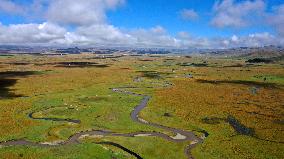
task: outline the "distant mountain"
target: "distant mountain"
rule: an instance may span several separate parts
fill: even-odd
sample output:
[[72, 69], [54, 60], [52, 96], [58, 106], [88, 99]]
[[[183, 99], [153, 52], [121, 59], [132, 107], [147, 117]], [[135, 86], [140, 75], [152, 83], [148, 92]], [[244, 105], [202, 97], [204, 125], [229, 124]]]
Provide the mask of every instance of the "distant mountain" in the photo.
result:
[[284, 47], [269, 45], [271, 46], [257, 47], [247, 47], [233, 48], [227, 49], [211, 50], [201, 51], [200, 54], [214, 55], [219, 56], [229, 56], [245, 58], [257, 58], [255, 57], [267, 58], [276, 57], [284, 55]]
[[190, 49], [186, 49], [164, 48], [121, 48], [115, 47], [117, 48], [97, 47], [92, 48], [64, 47], [51, 47], [29, 46], [24, 46], [4, 45], [0, 45], [0, 54], [18, 54], [22, 53], [29, 54], [48, 54], [52, 53], [63, 54], [77, 54], [84, 53], [107, 54], [119, 53], [136, 54], [179, 54], [181, 55], [192, 54], [208, 56], [225, 56], [245, 58], [252, 58], [259, 57], [263, 58], [278, 57], [284, 55], [284, 47], [278, 46], [273, 46], [273, 45], [261, 47], [244, 47], [225, 49], [198, 49], [194, 48]]

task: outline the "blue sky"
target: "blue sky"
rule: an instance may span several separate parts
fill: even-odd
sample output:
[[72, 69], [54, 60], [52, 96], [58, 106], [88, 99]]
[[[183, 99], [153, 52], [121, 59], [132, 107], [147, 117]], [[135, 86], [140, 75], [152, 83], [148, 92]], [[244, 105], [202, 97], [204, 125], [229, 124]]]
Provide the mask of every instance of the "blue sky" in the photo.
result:
[[[245, 28], [225, 28], [221, 29], [213, 27], [208, 23], [212, 17], [211, 11], [215, 1], [211, 0], [155, 0], [151, 1], [147, 0], [128, 0], [126, 5], [115, 11], [108, 13], [109, 17], [109, 21], [113, 24], [120, 27], [133, 28], [149, 28], [156, 25], [160, 25], [164, 27], [173, 35], [181, 30], [190, 32], [197, 36], [209, 37], [220, 36], [231, 36], [235, 34], [240, 34], [244, 35], [249, 33], [262, 32], [269, 32], [273, 31], [271, 28], [264, 25], [259, 25], [251, 27]], [[200, 14], [198, 21], [185, 21], [180, 18], [179, 14], [182, 9], [186, 9], [189, 8], [193, 9]], [[270, 10], [274, 6], [278, 6], [284, 2], [280, 0], [274, 0], [272, 1], [266, 1], [267, 5], [268, 5], [267, 9]]]
[[[71, 0], [0, 0], [0, 43], [5, 44], [9, 43], [14, 44], [18, 43], [56, 45], [116, 45], [154, 47], [182, 47], [186, 48], [197, 47], [226, 47], [249, 46], [259, 46], [272, 44], [283, 45], [284, 29], [284, 15], [284, 4], [283, 0], [181, 0], [81, 0], [80, 2]], [[25, 34], [23, 37], [1, 40], [1, 29], [2, 31], [2, 38], [9, 36], [4, 34], [19, 35], [19, 29], [32, 29], [33, 34], [45, 35], [42, 39], [36, 36], [40, 40], [28, 39], [24, 41]], [[41, 24], [45, 24], [43, 28], [38, 29]], [[91, 31], [89, 36], [87, 31]], [[13, 28], [11, 25], [18, 26]]]
[[[118, 10], [114, 12], [109, 12], [109, 19], [113, 24], [121, 27], [134, 28], [149, 28], [156, 25], [160, 25], [165, 27], [171, 34], [175, 34], [181, 30], [188, 31], [196, 32], [196, 34], [204, 34], [204, 31], [208, 32], [211, 28], [207, 26], [208, 17], [210, 13], [208, 12], [211, 8], [213, 4], [208, 2], [204, 3], [201, 3], [197, 0], [193, 1], [183, 0], [172, 1], [170, 4], [169, 1], [161, 0], [155, 0], [150, 2], [146, 0], [142, 0], [138, 2], [137, 0], [129, 0], [125, 6]], [[202, 13], [202, 19], [198, 19], [201, 21], [187, 22], [181, 19], [179, 15], [181, 10], [187, 8], [195, 8], [196, 11]]]

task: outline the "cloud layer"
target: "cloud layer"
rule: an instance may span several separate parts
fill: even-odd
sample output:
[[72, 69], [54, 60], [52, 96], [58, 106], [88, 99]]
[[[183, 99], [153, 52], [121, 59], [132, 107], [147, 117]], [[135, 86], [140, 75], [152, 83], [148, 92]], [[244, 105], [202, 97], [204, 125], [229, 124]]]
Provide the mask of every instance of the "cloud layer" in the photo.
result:
[[52, 1], [49, 6], [47, 13], [47, 18], [48, 20], [53, 22], [66, 24], [81, 25], [85, 25], [100, 24], [104, 23], [106, 19], [106, 15], [105, 14], [107, 10], [116, 8], [116, 7], [124, 2], [123, 0], [82, 0], [78, 1], [70, 0], [52, 0]]
[[244, 27], [249, 25], [256, 20], [255, 17], [262, 14], [265, 9], [265, 5], [264, 1], [260, 0], [250, 1], [244, 1], [236, 4], [234, 0], [224, 0], [219, 2], [216, 2], [213, 8], [214, 13], [214, 17], [211, 22], [214, 26], [222, 28], [223, 27]]
[[192, 9], [183, 9], [180, 13], [181, 18], [185, 20], [189, 20], [190, 21], [198, 19], [199, 16], [197, 12]]
[[0, 3], [0, 11], [6, 12], [12, 14], [21, 14], [25, 13], [25, 9], [19, 5], [9, 0], [1, 0]]
[[[267, 24], [274, 28], [278, 35], [273, 35], [267, 32], [261, 33], [255, 33], [244, 36], [221, 37], [209, 38], [191, 36], [189, 33], [181, 31], [175, 35], [170, 35], [164, 27], [158, 25], [152, 28], [124, 29], [119, 28], [108, 23], [106, 12], [110, 10], [113, 10], [127, 2], [123, 0], [82, 0], [78, 1], [70, 0], [34, 0], [33, 4], [29, 7], [17, 4], [10, 0], [0, 0], [0, 12], [4, 12], [7, 14], [29, 16], [35, 17], [37, 16], [45, 22], [39, 23], [4, 25], [0, 23], [0, 44], [14, 44], [37, 45], [92, 46], [111, 46], [142, 47], [160, 47], [183, 48], [223, 48], [245, 46], [282, 45], [284, 45], [284, 5], [274, 7], [273, 11], [269, 13], [265, 12], [266, 6], [263, 0], [250, 0], [237, 2], [233, 0], [225, 0], [216, 2], [212, 8], [212, 12], [213, 16], [210, 23], [217, 28], [240, 28], [256, 24], [261, 19]], [[179, 15], [185, 20], [190, 21], [199, 19], [200, 15], [192, 9], [183, 9]], [[66, 29], [70, 27], [72, 25], [72, 29]], [[265, 18], [259, 18], [260, 16]]]
[[280, 36], [284, 37], [284, 4], [279, 6], [275, 8], [274, 9], [274, 13], [269, 15], [267, 19], [267, 22], [271, 25], [276, 29]]
[[50, 43], [48, 44], [56, 43], [64, 38], [66, 31], [65, 29], [57, 25], [48, 23], [45, 23], [41, 24], [21, 24], [5, 26], [0, 24], [0, 42], [3, 44], [29, 44], [33, 43], [35, 44], [39, 44]]

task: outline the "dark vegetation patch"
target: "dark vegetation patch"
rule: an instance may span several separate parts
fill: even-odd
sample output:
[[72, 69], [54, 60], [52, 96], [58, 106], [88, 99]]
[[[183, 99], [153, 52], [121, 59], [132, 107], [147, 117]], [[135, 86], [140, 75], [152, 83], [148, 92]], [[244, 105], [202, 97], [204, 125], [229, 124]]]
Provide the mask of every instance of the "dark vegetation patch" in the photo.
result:
[[173, 116], [169, 113], [164, 113], [163, 116], [166, 117], [171, 117]]
[[13, 90], [9, 88], [13, 86], [18, 82], [16, 81], [19, 80], [14, 78], [19, 77], [25, 77], [30, 75], [39, 74], [39, 72], [31, 71], [19, 72], [21, 71], [9, 71], [5, 72], [0, 72], [0, 98], [7, 98], [22, 97], [21, 95], [17, 95], [11, 92], [13, 91]]
[[91, 67], [104, 68], [109, 67], [109, 65], [107, 64], [97, 64], [99, 65], [94, 65]]
[[246, 67], [256, 67], [263, 66], [261, 64], [249, 63], [247, 63], [243, 66]]
[[221, 124], [220, 123], [225, 121], [227, 119], [215, 117], [204, 117], [206, 118], [202, 118], [201, 120], [203, 123], [210, 124], [215, 124], [213, 125], [217, 124]]
[[8, 63], [6, 64], [15, 65], [28, 65], [32, 63], [24, 62], [11, 62], [13, 63]]
[[208, 64], [206, 63], [180, 63], [176, 65], [182, 66], [186, 66], [199, 67], [208, 67]]
[[79, 66], [94, 65], [98, 64], [99, 63], [91, 62], [58, 62], [60, 63], [56, 63], [60, 65], [64, 65]]
[[176, 65], [183, 66], [191, 66], [191, 63], [179, 63]]
[[0, 57], [13, 57], [15, 55], [5, 54], [0, 54]]
[[93, 62], [58, 62], [60, 63], [56, 63], [56, 67], [61, 67], [72, 68], [76, 68], [80, 67], [78, 68], [91, 67], [95, 67], [102, 68], [109, 67], [109, 65], [105, 64], [101, 64]]
[[245, 62], [249, 63], [270, 63], [274, 62], [270, 59], [264, 58], [253, 58], [255, 59], [250, 59]]
[[245, 62], [250, 63], [268, 63], [279, 62], [284, 60], [284, 55], [278, 55], [280, 56], [269, 57], [265, 57], [267, 58], [263, 57], [261, 59], [261, 57], [250, 59]]
[[219, 124], [222, 122], [226, 122], [230, 124], [230, 125], [237, 133], [241, 135], [245, 135], [249, 136], [256, 137], [254, 129], [250, 128], [249, 128], [244, 125], [234, 117], [231, 115], [230, 114], [227, 118], [211, 117], [206, 117], [201, 119], [202, 122], [206, 124], [210, 124], [214, 125]]
[[151, 55], [148, 57], [152, 57], [159, 58], [162, 56], [156, 55]]
[[4, 72], [0, 72], [0, 79], [6, 78], [21, 77], [25, 77], [31, 75], [39, 74], [42, 72], [32, 71], [8, 71]]
[[145, 77], [153, 79], [161, 79], [162, 77], [162, 75], [170, 75], [171, 73], [160, 72], [154, 71], [139, 71], [137, 72], [142, 73], [142, 77]]
[[240, 123], [237, 119], [230, 115], [227, 118], [227, 122], [231, 125], [238, 134], [250, 136], [255, 136], [255, 132], [254, 129], [246, 127], [246, 126]]
[[13, 91], [8, 87], [10, 87], [16, 84], [17, 83], [17, 79], [0, 79], [0, 99], [3, 98], [7, 98], [20, 97], [20, 95], [16, 95], [10, 91]]
[[130, 70], [130, 68], [126, 67], [122, 68], [119, 69], [126, 70]]
[[284, 125], [284, 120], [283, 119], [281, 120], [275, 120], [272, 122], [282, 125]]
[[122, 55], [114, 56], [112, 55], [108, 55], [110, 56], [105, 56], [106, 59], [114, 59], [124, 57]]
[[198, 79], [195, 81], [200, 83], [215, 84], [242, 84], [242, 85], [259, 87], [268, 88], [278, 89], [279, 87], [280, 86], [274, 83], [263, 82], [251, 81], [235, 80], [210, 80]]
[[34, 63], [35, 66], [39, 66], [52, 65], [52, 63]]
[[255, 64], [251, 63], [247, 63], [246, 66], [255, 66]]
[[138, 54], [130, 54], [132, 55], [128, 55], [134, 57], [139, 57], [144, 55]]
[[172, 61], [176, 59], [170, 58], [166, 58], [165, 61]]
[[139, 59], [139, 61], [147, 62], [152, 61], [154, 60], [150, 59]]

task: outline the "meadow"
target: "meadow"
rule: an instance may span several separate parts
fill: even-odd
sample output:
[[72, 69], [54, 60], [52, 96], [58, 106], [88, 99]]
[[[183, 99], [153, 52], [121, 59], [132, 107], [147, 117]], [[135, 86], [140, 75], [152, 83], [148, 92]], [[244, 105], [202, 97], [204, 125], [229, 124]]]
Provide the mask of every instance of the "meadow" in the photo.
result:
[[[92, 54], [75, 55], [53, 56], [16, 55], [0, 57], [0, 158], [6, 159], [23, 158], [27, 159], [38, 158], [58, 158], [62, 159], [77, 158], [123, 158], [170, 159], [195, 158], [199, 159], [218, 158], [253, 158], [258, 159], [267, 158], [284, 159], [284, 134], [283, 129], [284, 117], [284, 61], [278, 61], [274, 63], [248, 63], [246, 58], [198, 57], [174, 56], [132, 56], [98, 57]], [[139, 114], [138, 123], [130, 116], [136, 106], [144, 100], [145, 96], [151, 97], [146, 106]], [[192, 132], [194, 137], [183, 136]], [[114, 92], [115, 88], [122, 92]]]

